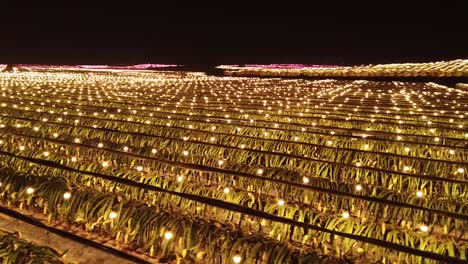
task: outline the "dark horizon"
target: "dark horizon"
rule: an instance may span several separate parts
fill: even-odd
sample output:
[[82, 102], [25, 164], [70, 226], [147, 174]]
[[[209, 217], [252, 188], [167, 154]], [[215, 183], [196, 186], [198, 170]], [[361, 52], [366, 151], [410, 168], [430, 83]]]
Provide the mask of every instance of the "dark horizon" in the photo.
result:
[[182, 15], [174, 17], [162, 16], [156, 17], [137, 15], [123, 18], [90, 16], [82, 17], [72, 15], [51, 18], [34, 16], [24, 19], [11, 19], [1, 28], [2, 40], [0, 44], [0, 63], [31, 64], [127, 64], [153, 63], [197, 65], [287, 63], [349, 65], [406, 62], [424, 62], [468, 58], [468, 35], [462, 17], [427, 21], [392, 20], [388, 17], [378, 18], [359, 18], [349, 21], [347, 17], [315, 17], [311, 19], [304, 17], [286, 17], [281, 24], [275, 20], [240, 16], [222, 15], [206, 17], [199, 17]]

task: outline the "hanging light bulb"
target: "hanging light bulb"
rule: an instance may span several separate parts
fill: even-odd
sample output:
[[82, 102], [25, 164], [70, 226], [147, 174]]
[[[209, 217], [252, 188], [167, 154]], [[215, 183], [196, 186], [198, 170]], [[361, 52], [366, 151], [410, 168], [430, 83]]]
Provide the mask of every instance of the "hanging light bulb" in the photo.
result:
[[113, 211], [112, 210], [109, 214], [109, 218], [111, 219], [115, 219], [117, 217], [117, 213]]
[[227, 187], [225, 187], [223, 191], [224, 193], [228, 194], [230, 191], [231, 190]]
[[26, 191], [28, 195], [29, 194], [31, 194], [35, 191], [34, 190], [32, 187], [28, 187]]
[[165, 231], [164, 238], [167, 240], [171, 240], [169, 239], [173, 238], [173, 233], [169, 231], [167, 231], [166, 233]]
[[427, 232], [429, 229], [429, 227], [425, 225], [421, 225], [420, 228], [421, 231], [423, 232]]
[[283, 206], [285, 204], [284, 200], [280, 199], [280, 201], [279, 199], [277, 203], [279, 206]]
[[307, 184], [307, 182], [308, 184], [310, 180], [309, 179], [309, 178], [304, 176], [303, 179], [303, 183]]
[[242, 257], [240, 255], [236, 255], [234, 256], [233, 257], [233, 262], [236, 263], [236, 264], [241, 262], [242, 261]]
[[350, 217], [350, 214], [347, 212], [345, 212], [341, 215], [344, 216], [342, 217], [346, 219]]
[[362, 190], [362, 186], [358, 184], [358, 185], [355, 186], [356, 191], [361, 191]]
[[183, 181], [183, 177], [182, 176], [178, 176], [177, 179], [178, 182], [182, 182]]
[[66, 192], [63, 194], [63, 198], [67, 200], [67, 199], [71, 198], [71, 193], [70, 192]]

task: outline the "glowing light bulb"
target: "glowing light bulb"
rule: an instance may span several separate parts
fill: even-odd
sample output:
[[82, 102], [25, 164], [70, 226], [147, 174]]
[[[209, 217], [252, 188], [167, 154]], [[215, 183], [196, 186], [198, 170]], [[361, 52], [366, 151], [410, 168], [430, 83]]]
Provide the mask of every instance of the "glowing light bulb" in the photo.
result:
[[20, 146], [19, 148], [21, 151], [25, 150], [25, 147], [24, 146]]
[[72, 162], [76, 162], [77, 160], [77, 158], [76, 157], [72, 157], [71, 160]]
[[71, 197], [71, 193], [70, 192], [66, 192], [63, 194], [63, 198], [66, 199], [72, 198]]
[[245, 147], [245, 144], [241, 144], [240, 147], [242, 149], [246, 148]]
[[136, 170], [137, 168], [137, 171], [141, 171], [139, 172], [143, 171], [143, 166], [137, 166]]
[[438, 141], [439, 143], [440, 139], [439, 137], [435, 137], [434, 139], [437, 143]]
[[309, 184], [309, 180], [310, 181], [308, 177], [303, 177], [303, 183], [307, 184], [308, 182]]
[[35, 131], [39, 131], [39, 127], [34, 127], [33, 130]]
[[103, 146], [103, 143], [99, 143], [98, 146], [98, 148], [103, 148], [104, 144]]
[[357, 162], [356, 165], [358, 167], [360, 167], [362, 165], [361, 162]]
[[458, 168], [457, 172], [458, 170], [458, 173], [463, 173], [464, 171], [464, 169], [462, 168]]
[[177, 179], [178, 182], [182, 182], [183, 181], [183, 177], [182, 176], [178, 176]]
[[417, 197], [423, 197], [424, 195], [422, 191], [417, 191], [416, 194]]
[[130, 149], [126, 146], [124, 146], [123, 150], [126, 151], [128, 151]]
[[346, 219], [350, 217], [350, 214], [347, 212], [345, 212], [341, 215], [344, 216], [342, 217]]
[[102, 166], [105, 167], [106, 167], [110, 164], [106, 161], [104, 161], [103, 163], [102, 161]]
[[50, 155], [51, 154], [47, 151], [46, 151], [42, 154], [46, 157]]
[[53, 133], [53, 137], [57, 138], [59, 135], [58, 133]]
[[234, 256], [233, 257], [233, 262], [236, 263], [236, 264], [241, 262], [242, 261], [242, 257], [240, 255], [236, 255]]
[[75, 138], [74, 142], [76, 143], [80, 143], [82, 141], [78, 138]]
[[451, 149], [449, 150], [449, 154], [453, 155], [454, 153], [455, 155], [455, 151]]
[[277, 203], [279, 206], [283, 206], [285, 204], [284, 200], [280, 199], [280, 201], [279, 199]]
[[188, 140], [188, 137], [183, 137], [183, 140], [186, 141]]
[[410, 150], [410, 148], [408, 147], [406, 147], [404, 148], [405, 152], [409, 152]]
[[258, 169], [257, 172], [257, 174], [261, 175], [262, 173], [263, 175], [263, 169]]
[[212, 141], [215, 141], [215, 139], [216, 138], [212, 137], [211, 136], [210, 141], [214, 142]]
[[31, 194], [35, 191], [34, 190], [32, 187], [28, 187], [26, 191], [28, 195], [29, 194]]
[[218, 160], [218, 165], [220, 166], [224, 164], [224, 161], [222, 160]]
[[427, 232], [429, 229], [429, 227], [425, 225], [421, 225], [420, 228], [421, 231], [423, 232]]
[[166, 233], [165, 231], [164, 238], [167, 240], [171, 240], [169, 239], [173, 238], [173, 233], [169, 231], [167, 231]]
[[228, 192], [229, 194], [230, 190], [228, 187], [225, 187], [223, 191], [223, 192], [227, 194]]
[[407, 166], [404, 166], [403, 171], [406, 172], [410, 170], [411, 169]]
[[112, 210], [109, 214], [109, 218], [111, 219], [115, 219], [117, 217], [117, 213], [113, 211]]
[[355, 186], [356, 191], [361, 191], [362, 190], [362, 186], [358, 184], [358, 185]]
[[151, 152], [154, 154], [158, 153], [157, 152], [157, 150], [153, 148]]
[[183, 155], [186, 156], [189, 154], [188, 151], [184, 150], [186, 151], [183, 151]]

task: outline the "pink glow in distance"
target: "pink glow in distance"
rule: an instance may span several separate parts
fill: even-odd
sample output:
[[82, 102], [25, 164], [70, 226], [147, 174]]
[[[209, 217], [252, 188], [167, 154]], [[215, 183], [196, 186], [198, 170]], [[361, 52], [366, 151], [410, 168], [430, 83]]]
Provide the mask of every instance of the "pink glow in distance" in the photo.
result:
[[[50, 65], [28, 64], [16, 64], [13, 66], [20, 68], [25, 67], [23, 68], [38, 69], [52, 69], [56, 68], [67, 69], [107, 69], [111, 70], [111, 69], [134, 70], [140, 70], [156, 68], [161, 68], [176, 67], [181, 65], [169, 64], [145, 64], [127, 65], [123, 66], [105, 65]], [[0, 69], [1, 69], [7, 66], [3, 64], [0, 64]]]
[[337, 68], [341, 66], [336, 65], [321, 65], [301, 64], [247, 64], [243, 67], [256, 68], [276, 69], [292, 69], [311, 68]]

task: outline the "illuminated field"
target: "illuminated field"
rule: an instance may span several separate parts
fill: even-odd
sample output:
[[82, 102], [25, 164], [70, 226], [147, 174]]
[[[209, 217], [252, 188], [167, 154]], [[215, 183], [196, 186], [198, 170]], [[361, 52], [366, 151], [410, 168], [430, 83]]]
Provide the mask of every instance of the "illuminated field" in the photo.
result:
[[366, 65], [347, 66], [325, 65], [280, 64], [262, 65], [224, 65], [217, 67], [224, 70], [225, 74], [237, 76], [249, 76], [294, 77], [320, 77], [318, 76], [327, 77], [429, 77], [468, 77], [468, 60], [460, 60], [445, 61], [425, 63], [396, 63], [388, 64]]
[[134, 72], [40, 71], [34, 69], [30, 72], [0, 73], [1, 98], [0, 117], [0, 206], [66, 226], [78, 227], [82, 235], [93, 233], [112, 240], [116, 248], [137, 255], [183, 263], [339, 263], [343, 262], [434, 263], [438, 260], [454, 263], [466, 262], [468, 243], [468, 129], [468, 92], [430, 83], [416, 83], [324, 80], [317, 81], [224, 77], [211, 77], [196, 73], [172, 72]]

